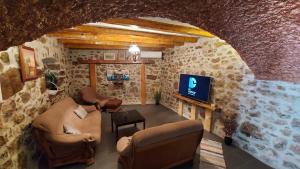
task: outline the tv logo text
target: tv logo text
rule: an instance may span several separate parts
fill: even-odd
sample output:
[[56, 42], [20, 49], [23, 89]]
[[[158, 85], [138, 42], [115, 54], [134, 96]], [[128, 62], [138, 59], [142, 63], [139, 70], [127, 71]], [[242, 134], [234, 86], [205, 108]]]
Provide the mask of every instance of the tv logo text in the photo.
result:
[[196, 95], [196, 92], [192, 90], [192, 89], [196, 87], [197, 83], [196, 79], [192, 77], [189, 77], [189, 83], [188, 90], [188, 94], [194, 96]]

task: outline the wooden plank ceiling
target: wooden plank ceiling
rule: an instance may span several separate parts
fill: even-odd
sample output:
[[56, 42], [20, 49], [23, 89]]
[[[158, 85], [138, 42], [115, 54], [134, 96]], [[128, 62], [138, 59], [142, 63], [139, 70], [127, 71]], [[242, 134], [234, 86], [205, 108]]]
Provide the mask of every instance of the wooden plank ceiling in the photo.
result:
[[213, 35], [206, 31], [198, 28], [177, 25], [142, 19], [110, 19], [100, 23], [92, 23], [79, 26], [48, 34], [48, 36], [55, 37], [68, 48], [77, 49], [128, 49], [132, 44], [136, 44], [143, 50], [148, 50], [161, 51], [167, 48], [172, 48], [175, 46], [180, 46], [187, 42], [193, 43], [197, 41], [200, 36], [212, 37]]

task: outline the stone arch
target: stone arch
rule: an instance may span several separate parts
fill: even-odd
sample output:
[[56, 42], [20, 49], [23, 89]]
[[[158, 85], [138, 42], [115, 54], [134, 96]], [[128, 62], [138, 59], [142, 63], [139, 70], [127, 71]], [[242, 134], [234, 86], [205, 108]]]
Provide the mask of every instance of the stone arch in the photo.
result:
[[291, 0], [283, 2], [279, 0], [246, 1], [224, 0], [169, 0], [165, 1], [157, 0], [129, 0], [125, 1], [115, 0], [88, 0], [84, 1], [74, 0], [46, 0], [12, 1], [5, 0], [0, 2], [0, 32], [0, 49], [5, 49], [10, 46], [19, 45], [23, 43], [37, 38], [44, 34], [61, 29], [89, 22], [99, 21], [110, 18], [123, 17], [157, 16], [177, 20], [203, 28], [222, 38], [232, 45], [239, 53], [252, 70], [258, 79], [300, 82], [300, 33], [299, 29], [300, 23], [300, 13], [299, 9], [300, 5], [300, 1], [296, 0]]

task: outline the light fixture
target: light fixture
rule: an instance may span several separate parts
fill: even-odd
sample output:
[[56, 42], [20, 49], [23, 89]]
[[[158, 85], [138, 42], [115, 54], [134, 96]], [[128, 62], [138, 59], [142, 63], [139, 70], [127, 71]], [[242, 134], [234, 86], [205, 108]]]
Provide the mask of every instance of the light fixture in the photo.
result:
[[138, 46], [136, 44], [132, 44], [134, 45], [131, 45], [128, 51], [129, 51], [130, 54], [131, 52], [133, 59], [133, 60], [135, 63], [138, 58], [140, 54], [140, 50]]

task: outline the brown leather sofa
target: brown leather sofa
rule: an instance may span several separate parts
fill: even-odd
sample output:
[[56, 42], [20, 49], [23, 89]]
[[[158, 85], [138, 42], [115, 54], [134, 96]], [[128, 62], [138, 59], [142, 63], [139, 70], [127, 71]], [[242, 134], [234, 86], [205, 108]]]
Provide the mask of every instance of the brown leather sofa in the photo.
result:
[[170, 168], [183, 163], [193, 160], [196, 152], [197, 146], [199, 145], [203, 135], [203, 127], [201, 121], [191, 120], [187, 120], [178, 122], [166, 124], [159, 126], [146, 129], [138, 132], [133, 135], [132, 138], [128, 138], [124, 137], [119, 140], [117, 144], [117, 150], [119, 153], [119, 168], [126, 169], [155, 169]]
[[86, 88], [81, 89], [80, 93], [83, 101], [88, 104], [95, 104], [105, 110], [109, 112], [115, 112], [119, 111], [121, 104], [122, 104], [122, 100], [115, 98], [111, 98], [101, 95], [94, 90], [93, 88], [89, 87], [84, 87]]
[[[33, 123], [34, 131], [34, 135], [38, 143], [38, 145], [43, 154], [47, 157], [50, 167], [55, 167], [63, 165], [77, 162], [90, 164], [94, 162], [95, 153], [96, 145], [100, 143], [101, 135], [101, 115], [99, 111], [93, 106], [82, 106], [89, 113], [84, 119], [80, 119], [73, 111], [79, 106], [77, 105], [72, 98], [68, 97], [57, 103], [53, 105], [45, 112], [40, 115], [35, 119]], [[79, 130], [81, 134], [65, 134], [63, 126], [67, 124]]]

